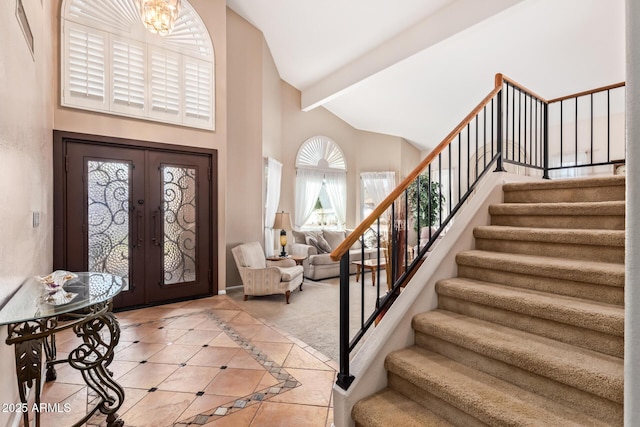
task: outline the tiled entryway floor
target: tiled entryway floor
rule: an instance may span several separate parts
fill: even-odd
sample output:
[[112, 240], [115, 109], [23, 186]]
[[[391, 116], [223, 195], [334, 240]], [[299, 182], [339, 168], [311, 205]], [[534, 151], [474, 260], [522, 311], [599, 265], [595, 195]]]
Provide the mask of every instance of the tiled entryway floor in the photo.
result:
[[[265, 324], [245, 312], [233, 301], [225, 295], [117, 313], [122, 335], [110, 367], [116, 380], [125, 389], [125, 398], [119, 413], [126, 426], [144, 427], [177, 426], [316, 426], [320, 427], [331, 426], [333, 419], [331, 392], [336, 376], [336, 363], [285, 332]], [[70, 412], [58, 411], [42, 414], [42, 426], [70, 426], [84, 414], [88, 405], [87, 388], [79, 372], [67, 365], [57, 365], [58, 380], [44, 385], [41, 402], [66, 404]], [[70, 329], [57, 335], [57, 355], [64, 357], [77, 346], [78, 340]], [[87, 425], [106, 425], [104, 417], [93, 417]]]

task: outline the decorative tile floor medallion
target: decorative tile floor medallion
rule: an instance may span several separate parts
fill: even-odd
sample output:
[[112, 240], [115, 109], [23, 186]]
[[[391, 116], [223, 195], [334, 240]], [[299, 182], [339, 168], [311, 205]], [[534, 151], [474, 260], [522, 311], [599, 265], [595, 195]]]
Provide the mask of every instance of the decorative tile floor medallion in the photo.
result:
[[[272, 384], [240, 397], [230, 397], [229, 401], [172, 423], [173, 427], [201, 426], [243, 410], [249, 407], [269, 400], [300, 386], [300, 382], [278, 363], [272, 359], [268, 355], [226, 322], [214, 314], [210, 308], [176, 315], [141, 321], [134, 323], [132, 317], [127, 317], [125, 322], [121, 322], [121, 328], [122, 336], [136, 336], [140, 333], [154, 334], [153, 330], [170, 331], [171, 324], [199, 324], [205, 321], [209, 321], [209, 328], [218, 329], [224, 333], [232, 342], [245, 352], [267, 372], [273, 377]], [[124, 352], [132, 345], [140, 345], [144, 338], [125, 342], [122, 338], [117, 348], [115, 359], [118, 360], [117, 354]], [[88, 427], [106, 426], [106, 416], [98, 412], [87, 423]], [[100, 398], [91, 390], [87, 391], [87, 412], [95, 407], [95, 402]], [[177, 370], [187, 368], [187, 363], [176, 363]], [[201, 398], [205, 393], [204, 388], [195, 394], [195, 399]], [[186, 329], [183, 338], [188, 333], [197, 333], [194, 328]], [[146, 393], [155, 393], [159, 387], [150, 387]], [[119, 412], [122, 417], [127, 398], [125, 391], [125, 403]], [[147, 359], [136, 362], [142, 365], [148, 363]], [[227, 369], [227, 365], [221, 365], [218, 369], [222, 370]], [[200, 347], [209, 347], [213, 344], [205, 344]], [[123, 417], [127, 426], [127, 417]], [[299, 343], [290, 342], [292, 346]]]

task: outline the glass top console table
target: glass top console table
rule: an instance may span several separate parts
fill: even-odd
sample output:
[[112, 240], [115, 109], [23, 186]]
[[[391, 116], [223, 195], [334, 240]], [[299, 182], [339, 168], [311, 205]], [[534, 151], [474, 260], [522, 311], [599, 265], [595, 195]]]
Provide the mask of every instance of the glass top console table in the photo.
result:
[[[70, 274], [71, 278], [65, 282], [62, 291], [66, 299], [55, 300], [49, 296], [54, 293], [35, 277], [27, 279], [0, 311], [0, 325], [7, 325], [8, 331], [7, 345], [14, 345], [17, 378], [25, 427], [29, 425], [29, 414], [33, 412], [36, 427], [40, 427], [40, 400], [42, 369], [42, 351], [44, 347], [46, 359], [46, 381], [56, 380], [55, 364], [67, 363], [81, 372], [90, 392], [98, 397], [98, 402], [75, 426], [83, 425], [98, 410], [107, 416], [107, 426], [120, 427], [124, 424], [117, 413], [124, 400], [124, 390], [116, 383], [107, 367], [112, 362], [114, 349], [119, 340], [120, 330], [117, 320], [112, 312], [112, 300], [122, 289], [125, 284], [125, 279], [105, 273], [84, 272]], [[67, 359], [56, 360], [55, 333], [72, 327], [76, 335], [82, 339], [82, 343], [70, 353]], [[35, 392], [35, 403], [30, 407], [27, 402], [27, 388]]]

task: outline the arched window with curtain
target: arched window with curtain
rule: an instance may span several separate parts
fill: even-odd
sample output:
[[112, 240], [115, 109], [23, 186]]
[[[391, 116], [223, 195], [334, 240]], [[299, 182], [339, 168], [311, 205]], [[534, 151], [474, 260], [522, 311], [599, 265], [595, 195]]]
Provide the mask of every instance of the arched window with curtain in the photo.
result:
[[329, 138], [324, 136], [314, 136], [303, 143], [298, 152], [296, 159], [296, 187], [295, 228], [299, 230], [328, 229], [334, 229], [341, 230], [345, 228], [347, 191], [346, 178], [346, 163], [344, 155], [339, 146]]

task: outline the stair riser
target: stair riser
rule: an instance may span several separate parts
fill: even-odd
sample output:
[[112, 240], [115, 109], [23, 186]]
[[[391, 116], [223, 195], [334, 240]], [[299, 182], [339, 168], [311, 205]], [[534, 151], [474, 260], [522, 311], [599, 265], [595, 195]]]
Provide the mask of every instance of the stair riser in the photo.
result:
[[578, 410], [590, 416], [614, 425], [622, 425], [623, 411], [622, 404], [556, 381], [470, 350], [427, 334], [416, 332], [415, 337], [416, 345], [444, 356], [470, 367], [516, 385], [524, 389], [535, 393]]
[[491, 225], [521, 227], [550, 228], [575, 229], [594, 229], [625, 230], [625, 220], [624, 216], [583, 216], [579, 217], [571, 216], [553, 216], [531, 215], [491, 215]]
[[559, 243], [532, 241], [506, 240], [476, 238], [475, 243], [475, 248], [479, 250], [540, 256], [546, 256], [558, 258], [565, 258], [592, 261], [618, 263], [624, 263], [624, 246], [613, 246], [591, 245]]
[[463, 265], [458, 265], [458, 277], [470, 278], [487, 282], [506, 285], [521, 288], [580, 298], [588, 300], [610, 304], [624, 305], [624, 288], [611, 286], [544, 277], [479, 267]]
[[578, 202], [589, 202], [618, 201], [625, 200], [625, 185], [614, 185], [616, 186], [576, 188], [550, 189], [539, 189], [512, 191], [504, 190], [504, 203], [555, 203]]
[[564, 324], [519, 313], [479, 304], [450, 297], [440, 295], [438, 299], [439, 308], [466, 315], [510, 327], [581, 347], [618, 357], [624, 357], [624, 341], [622, 337]]
[[[483, 422], [476, 418], [477, 413], [471, 416], [462, 410], [435, 396], [428, 391], [389, 371], [388, 376], [388, 386], [399, 392], [409, 399], [427, 408], [456, 426], [465, 427], [485, 427], [491, 425]], [[472, 412], [475, 408], [464, 408]]]

